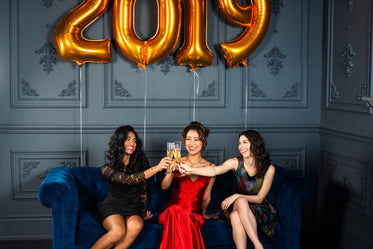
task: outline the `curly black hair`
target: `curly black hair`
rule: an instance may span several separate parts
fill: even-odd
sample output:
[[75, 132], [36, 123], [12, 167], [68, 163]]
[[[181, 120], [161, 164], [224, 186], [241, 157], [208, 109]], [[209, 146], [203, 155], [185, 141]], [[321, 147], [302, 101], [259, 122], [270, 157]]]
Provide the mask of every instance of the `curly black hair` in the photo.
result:
[[[109, 150], [107, 153], [107, 157], [109, 161], [108, 166], [112, 168], [117, 170], [119, 169], [124, 170], [128, 173], [134, 173], [142, 171], [148, 168], [149, 163], [147, 158], [142, 148], [142, 143], [141, 139], [140, 139], [132, 126], [127, 125], [125, 126], [118, 127], [112, 135], [110, 139], [109, 146]], [[136, 149], [130, 157], [130, 161], [125, 170], [124, 165], [122, 161], [125, 151], [124, 142], [126, 141], [129, 132], [134, 132], [136, 139]]]
[[268, 151], [266, 149], [264, 140], [261, 135], [257, 131], [251, 130], [247, 130], [240, 133], [238, 137], [244, 136], [248, 139], [251, 145], [250, 150], [252, 154], [255, 159], [257, 170], [257, 175], [260, 177], [264, 177], [264, 176], [268, 169], [271, 164], [271, 162]]
[[202, 150], [208, 154], [208, 153], [205, 149], [207, 145], [207, 138], [209, 134], [210, 130], [210, 129], [204, 126], [199, 122], [195, 121], [193, 121], [182, 129], [182, 137], [185, 143], [187, 133], [191, 130], [195, 130], [199, 134], [199, 138], [202, 142]]

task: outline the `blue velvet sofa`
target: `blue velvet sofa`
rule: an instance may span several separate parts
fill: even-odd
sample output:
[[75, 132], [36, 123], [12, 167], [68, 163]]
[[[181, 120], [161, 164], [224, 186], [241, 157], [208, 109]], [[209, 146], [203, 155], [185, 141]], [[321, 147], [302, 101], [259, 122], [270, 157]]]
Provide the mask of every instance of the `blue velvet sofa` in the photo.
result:
[[[87, 166], [72, 168], [58, 167], [51, 170], [47, 175], [39, 188], [38, 194], [39, 200], [45, 207], [52, 208], [53, 249], [88, 249], [105, 231], [97, 221], [96, 204], [105, 197], [108, 190], [107, 182], [101, 174], [100, 168]], [[313, 195], [313, 187], [308, 180], [280, 167], [276, 166], [276, 173], [273, 184], [267, 198], [277, 209], [279, 213], [279, 225], [273, 238], [269, 238], [259, 232], [260, 239], [266, 249], [272, 248], [295, 249], [300, 248], [301, 214], [302, 202]], [[146, 249], [159, 248], [161, 240], [163, 227], [157, 223], [157, 219], [170, 197], [171, 191], [160, 189], [160, 183], [164, 173], [160, 172], [148, 180], [149, 184], [149, 200], [148, 209], [154, 213], [154, 217], [150, 220], [145, 221], [144, 228], [130, 248], [135, 249]], [[201, 230], [206, 248], [235, 248], [230, 224], [211, 219], [206, 221]], [[218, 176], [212, 192], [212, 200], [208, 208], [208, 212], [216, 212], [219, 208], [221, 202], [231, 191], [231, 172]], [[248, 248], [253, 248], [252, 244], [248, 241]]]

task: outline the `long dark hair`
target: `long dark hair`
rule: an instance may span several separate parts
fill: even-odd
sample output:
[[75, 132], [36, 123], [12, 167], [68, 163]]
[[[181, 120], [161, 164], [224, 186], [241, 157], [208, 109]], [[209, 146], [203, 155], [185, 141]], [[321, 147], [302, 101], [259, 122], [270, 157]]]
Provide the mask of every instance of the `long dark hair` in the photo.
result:
[[[142, 171], [148, 168], [149, 163], [147, 158], [142, 148], [142, 141], [134, 130], [132, 126], [127, 125], [125, 126], [118, 127], [112, 135], [110, 139], [109, 146], [109, 150], [107, 153], [107, 157], [109, 161], [108, 166], [114, 169], [118, 170], [120, 169], [125, 171], [128, 173], [134, 173]], [[134, 132], [136, 139], [136, 149], [130, 157], [129, 164], [125, 168], [122, 160], [124, 155], [125, 151], [124, 143], [128, 137], [128, 132]]]
[[258, 177], [264, 177], [264, 176], [268, 169], [271, 164], [271, 161], [269, 157], [269, 154], [265, 146], [265, 144], [264, 140], [261, 135], [257, 132], [253, 130], [247, 130], [240, 133], [239, 137], [243, 135], [244, 136], [248, 139], [251, 145], [250, 148], [251, 153], [255, 159], [256, 166], [257, 168], [257, 172], [256, 172]]
[[207, 138], [209, 134], [210, 130], [210, 129], [204, 126], [199, 122], [195, 121], [192, 122], [183, 128], [182, 133], [182, 137], [185, 143], [187, 133], [191, 130], [195, 130], [199, 134], [199, 138], [202, 142], [202, 150], [207, 153], [208, 153], [205, 149], [207, 145]]

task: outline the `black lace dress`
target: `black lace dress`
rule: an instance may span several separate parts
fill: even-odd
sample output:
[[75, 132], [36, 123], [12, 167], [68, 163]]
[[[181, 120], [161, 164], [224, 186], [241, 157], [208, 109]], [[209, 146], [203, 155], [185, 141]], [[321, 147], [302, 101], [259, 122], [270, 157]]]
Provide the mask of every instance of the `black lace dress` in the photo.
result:
[[[125, 216], [129, 216], [136, 215], [144, 217], [146, 213], [148, 193], [147, 192], [147, 180], [146, 182], [144, 171], [138, 172], [133, 172], [131, 165], [123, 166], [121, 170], [116, 170], [106, 165], [102, 167], [101, 172], [108, 182], [109, 186], [109, 191], [105, 199], [98, 204], [98, 217], [101, 223], [109, 216], [115, 214], [119, 214]], [[147, 166], [143, 170], [149, 167]]]

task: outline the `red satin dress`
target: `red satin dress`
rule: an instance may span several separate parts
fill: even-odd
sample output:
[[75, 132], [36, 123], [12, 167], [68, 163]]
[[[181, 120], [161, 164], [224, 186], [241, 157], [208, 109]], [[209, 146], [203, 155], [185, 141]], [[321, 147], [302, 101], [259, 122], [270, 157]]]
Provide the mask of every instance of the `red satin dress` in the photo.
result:
[[174, 184], [174, 188], [172, 197], [165, 209], [159, 216], [159, 222], [164, 228], [160, 249], [205, 249], [201, 233], [200, 228], [204, 223], [204, 218], [202, 214], [202, 202], [205, 190], [210, 182], [210, 177], [199, 176], [194, 182], [188, 176], [178, 177], [179, 173], [175, 173], [173, 177]]

